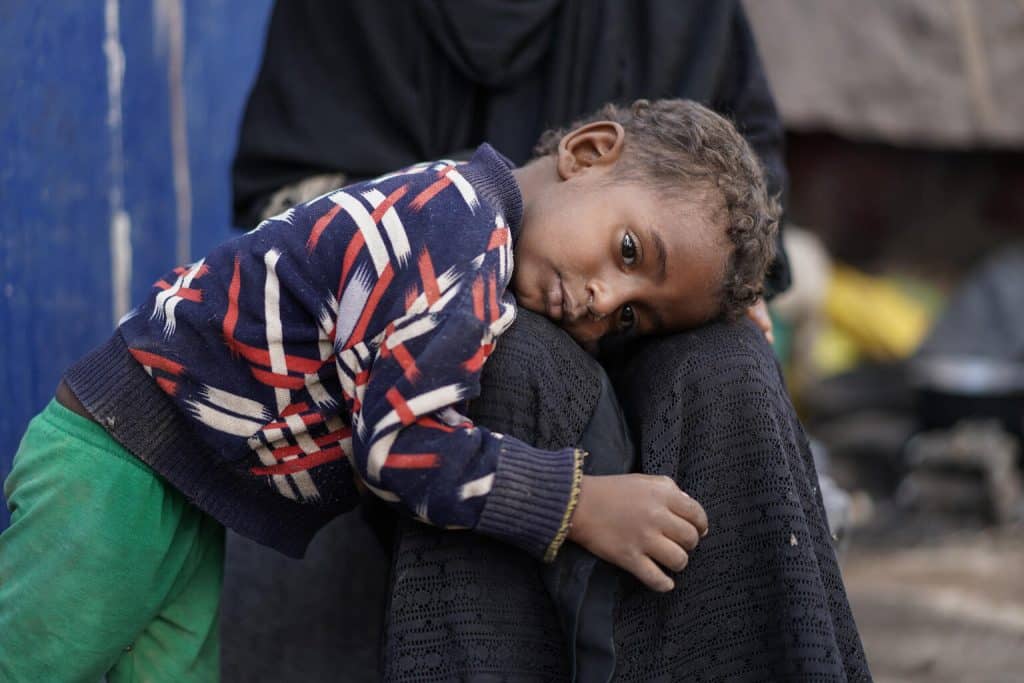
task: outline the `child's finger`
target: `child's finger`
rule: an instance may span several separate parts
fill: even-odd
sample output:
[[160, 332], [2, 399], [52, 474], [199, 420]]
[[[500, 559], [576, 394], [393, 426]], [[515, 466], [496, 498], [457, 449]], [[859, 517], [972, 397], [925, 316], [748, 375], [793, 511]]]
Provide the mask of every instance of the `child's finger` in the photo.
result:
[[694, 524], [679, 516], [672, 514], [664, 525], [663, 534], [687, 551], [691, 551], [695, 549], [698, 544], [700, 538], [700, 534]]
[[627, 568], [635, 577], [652, 590], [658, 592], [666, 592], [671, 591], [674, 587], [674, 581], [649, 557], [641, 555]]
[[676, 514], [680, 516], [694, 525], [701, 536], [705, 534], [708, 528], [708, 521], [706, 513], [701, 505], [693, 498], [679, 490], [678, 495], [669, 496], [668, 502], [669, 508]]
[[671, 539], [664, 536], [654, 543], [649, 552], [649, 556], [659, 564], [675, 572], [681, 572], [688, 564], [689, 557], [686, 551], [677, 543]]

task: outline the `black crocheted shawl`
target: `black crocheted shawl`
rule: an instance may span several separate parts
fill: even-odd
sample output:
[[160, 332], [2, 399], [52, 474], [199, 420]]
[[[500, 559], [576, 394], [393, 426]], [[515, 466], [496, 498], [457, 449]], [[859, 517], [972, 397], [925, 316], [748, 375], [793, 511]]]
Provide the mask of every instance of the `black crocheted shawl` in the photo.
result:
[[[856, 681], [871, 679], [831, 544], [808, 443], [789, 400], [770, 348], [750, 324], [718, 324], [634, 347], [616, 382], [619, 399], [628, 415], [643, 472], [668, 475], [706, 507], [711, 526], [671, 594], [654, 594], [626, 575], [621, 578], [614, 623], [617, 681]], [[566, 680], [568, 658], [557, 616], [543, 584], [540, 565], [516, 550], [473, 534], [445, 532], [404, 521], [397, 538], [381, 662], [385, 678], [390, 681], [513, 680]], [[471, 415], [481, 423], [543, 447], [555, 448], [577, 443], [598, 398], [599, 376], [583, 352], [548, 321], [523, 312], [485, 368], [483, 396], [471, 406]]]

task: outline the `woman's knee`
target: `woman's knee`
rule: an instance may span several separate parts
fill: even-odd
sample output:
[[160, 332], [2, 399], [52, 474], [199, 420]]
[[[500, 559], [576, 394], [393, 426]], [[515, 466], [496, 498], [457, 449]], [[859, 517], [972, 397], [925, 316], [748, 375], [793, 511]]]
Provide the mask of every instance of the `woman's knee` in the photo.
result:
[[470, 417], [488, 428], [506, 433], [543, 448], [559, 448], [576, 441], [588, 423], [601, 394], [603, 369], [562, 330], [543, 317], [521, 309], [514, 325], [499, 338], [495, 350], [484, 367], [481, 379], [481, 395], [470, 404]]

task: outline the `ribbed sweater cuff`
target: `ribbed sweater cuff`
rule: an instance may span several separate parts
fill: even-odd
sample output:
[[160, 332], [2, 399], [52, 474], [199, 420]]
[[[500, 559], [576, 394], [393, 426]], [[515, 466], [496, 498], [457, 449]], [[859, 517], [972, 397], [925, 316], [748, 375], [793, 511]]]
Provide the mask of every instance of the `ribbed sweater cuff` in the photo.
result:
[[546, 562], [552, 562], [568, 534], [571, 517], [578, 499], [582, 475], [582, 464], [586, 453], [576, 448], [553, 452], [534, 448], [518, 440], [506, 437], [502, 440], [501, 451], [494, 482], [475, 530], [520, 548], [533, 556]]

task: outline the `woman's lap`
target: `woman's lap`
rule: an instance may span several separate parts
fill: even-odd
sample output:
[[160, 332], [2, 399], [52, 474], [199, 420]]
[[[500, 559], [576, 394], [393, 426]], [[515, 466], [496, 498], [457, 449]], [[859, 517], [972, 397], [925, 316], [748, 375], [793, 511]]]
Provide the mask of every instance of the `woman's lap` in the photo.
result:
[[617, 680], [688, 680], [698, 677], [749, 680], [808, 679], [815, 674], [823, 680], [862, 680], [870, 677], [831, 544], [808, 443], [787, 394], [771, 350], [752, 325], [712, 325], [698, 331], [647, 344], [640, 355], [628, 365], [618, 389], [636, 438], [643, 472], [669, 475], [706, 507], [711, 529], [692, 557], [676, 591], [663, 599], [632, 584], [621, 598], [616, 626], [616, 640], [620, 654]]
[[[642, 344], [616, 376], [619, 400], [627, 414], [638, 450], [640, 472], [669, 475], [707, 509], [712, 530], [694, 553], [674, 592], [666, 596], [649, 592], [629, 577], [622, 578], [614, 631], [617, 654], [616, 680], [691, 680], [720, 677], [732, 680], [776, 680], [817, 674], [823, 680], [860, 680], [870, 677], [831, 546], [806, 437], [792, 408], [772, 353], [760, 333], [747, 324], [718, 325]], [[480, 537], [451, 535], [408, 523], [398, 545], [382, 662], [391, 680], [423, 680], [503, 674], [560, 678], [565, 676], [566, 652], [539, 567], [515, 551]], [[553, 371], [542, 363], [525, 368], [511, 381], [499, 364], [494, 382], [534, 386]], [[533, 437], [569, 431], [555, 404], [533, 412], [543, 416]], [[558, 340], [546, 339], [547, 352], [557, 359], [563, 350]], [[499, 417], [499, 411], [478, 407], [487, 417]]]

